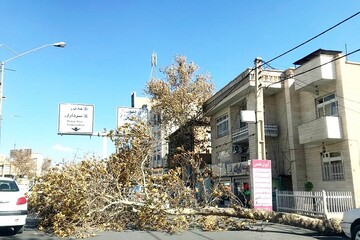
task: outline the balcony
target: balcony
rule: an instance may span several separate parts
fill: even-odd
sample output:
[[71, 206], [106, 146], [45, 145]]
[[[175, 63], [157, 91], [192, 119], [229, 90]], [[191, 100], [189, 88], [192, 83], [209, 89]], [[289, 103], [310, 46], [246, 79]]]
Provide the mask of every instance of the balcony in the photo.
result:
[[[239, 142], [248, 139], [248, 126], [245, 126], [238, 129], [235, 129], [232, 133], [232, 142]], [[278, 126], [275, 124], [265, 124], [265, 128], [264, 126], [265, 132], [265, 136], [268, 137], [277, 137], [278, 135]]]
[[[321, 54], [322, 52], [316, 53], [313, 54], [320, 54], [319, 56], [314, 56], [310, 59], [301, 60], [293, 64], [301, 64], [301, 66], [295, 69], [294, 73], [296, 78], [295, 90], [304, 89], [309, 85], [318, 86], [327, 85], [331, 82], [335, 82], [336, 78], [336, 69], [335, 62], [331, 62], [333, 59], [333, 55], [330, 55], [327, 50], [328, 55]], [[331, 54], [339, 53], [337, 52], [331, 52]], [[315, 67], [322, 65], [321, 67], [315, 68]]]
[[246, 126], [239, 128], [234, 130], [233, 132], [232, 130], [232, 142], [238, 142], [248, 139], [248, 126]]
[[340, 128], [340, 118], [338, 117], [330, 116], [326, 116], [306, 123], [301, 125], [298, 127], [299, 133], [299, 140], [300, 144], [303, 144], [315, 142], [321, 142], [325, 140], [332, 139], [340, 139], [342, 138]]

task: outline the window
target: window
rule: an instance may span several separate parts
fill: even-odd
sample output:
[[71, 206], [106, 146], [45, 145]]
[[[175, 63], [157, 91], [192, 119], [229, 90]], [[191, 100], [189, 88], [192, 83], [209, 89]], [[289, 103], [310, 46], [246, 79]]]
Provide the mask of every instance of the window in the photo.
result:
[[327, 116], [338, 116], [338, 105], [337, 100], [334, 93], [317, 99], [316, 101], [318, 117], [319, 118]]
[[222, 137], [228, 134], [228, 127], [229, 129], [228, 122], [228, 115], [225, 115], [221, 117], [216, 120], [217, 121], [216, 125], [217, 129], [217, 138]]
[[338, 152], [327, 152], [321, 153], [323, 169], [323, 180], [325, 181], [329, 181], [344, 180], [344, 170], [343, 166], [342, 155], [340, 151]]
[[155, 125], [160, 125], [161, 123], [161, 115], [158, 113], [154, 113], [156, 112], [152, 113], [152, 123]]
[[14, 192], [19, 191], [19, 189], [15, 182], [11, 180], [0, 180], [0, 192]]

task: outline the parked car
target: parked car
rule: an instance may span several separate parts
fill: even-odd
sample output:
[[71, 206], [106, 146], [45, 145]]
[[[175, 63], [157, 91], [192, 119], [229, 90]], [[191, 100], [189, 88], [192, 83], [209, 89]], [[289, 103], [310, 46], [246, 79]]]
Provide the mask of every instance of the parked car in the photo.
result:
[[14, 229], [15, 234], [19, 234], [23, 232], [28, 212], [27, 207], [27, 198], [23, 191], [20, 190], [15, 180], [8, 178], [0, 177], [0, 227], [10, 227]]
[[356, 208], [346, 212], [343, 214], [343, 218], [341, 222], [341, 227], [346, 236], [347, 236], [352, 240], [360, 240], [360, 208]]

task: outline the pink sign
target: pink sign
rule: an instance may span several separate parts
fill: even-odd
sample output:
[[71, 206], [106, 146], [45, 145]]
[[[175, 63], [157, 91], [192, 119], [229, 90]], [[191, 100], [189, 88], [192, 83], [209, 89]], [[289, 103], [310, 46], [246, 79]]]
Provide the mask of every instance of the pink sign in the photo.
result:
[[254, 209], [262, 209], [272, 211], [272, 183], [271, 164], [271, 160], [259, 160], [253, 159], [255, 160], [251, 160], [250, 168], [251, 186], [251, 198], [253, 202]]

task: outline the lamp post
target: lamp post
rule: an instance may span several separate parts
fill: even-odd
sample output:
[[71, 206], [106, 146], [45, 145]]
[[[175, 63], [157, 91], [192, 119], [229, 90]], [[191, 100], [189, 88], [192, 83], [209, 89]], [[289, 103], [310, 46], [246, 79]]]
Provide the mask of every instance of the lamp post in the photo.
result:
[[6, 45], [4, 44], [0, 44], [0, 47], [4, 47], [11, 51], [16, 55], [4, 61], [0, 61], [1, 68], [0, 83], [0, 149], [1, 147], [1, 131], [2, 115], [3, 95], [3, 87], [4, 77], [5, 65], [6, 63], [11, 61], [20, 57], [28, 54], [41, 49], [44, 48], [51, 46], [63, 48], [67, 45], [66, 44], [65, 42], [57, 42], [59, 43], [48, 44], [44, 45], [19, 54], [20, 53], [18, 53]]

